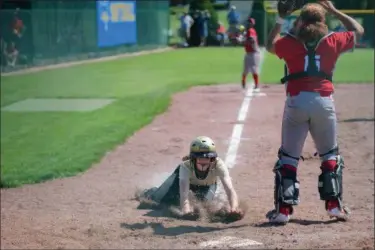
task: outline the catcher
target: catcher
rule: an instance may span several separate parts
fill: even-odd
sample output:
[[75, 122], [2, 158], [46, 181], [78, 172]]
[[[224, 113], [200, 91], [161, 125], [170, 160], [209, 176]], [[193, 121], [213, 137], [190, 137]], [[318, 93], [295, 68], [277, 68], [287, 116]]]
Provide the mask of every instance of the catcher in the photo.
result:
[[[279, 35], [286, 16], [301, 6], [304, 1], [280, 0], [278, 4], [279, 16], [269, 35], [267, 43], [267, 50], [285, 62], [285, 75], [280, 81], [286, 84], [286, 98], [282, 122], [282, 137], [281, 146], [278, 153], [278, 159], [274, 167], [275, 179], [274, 199], [275, 209], [266, 215], [271, 222], [286, 224], [293, 213], [293, 207], [299, 204], [300, 186], [297, 177], [297, 172], [299, 160], [308, 132], [310, 132], [321, 160], [320, 168], [321, 172], [317, 179], [317, 185], [320, 198], [324, 203], [328, 216], [342, 220], [347, 220], [350, 212], [343, 204], [343, 180], [344, 160], [339, 150], [337, 136], [337, 118], [334, 101], [332, 97], [334, 92], [333, 73], [339, 56], [354, 49], [357, 41], [364, 35], [364, 29], [356, 20], [336, 9], [330, 1], [322, 0], [317, 3], [306, 4], [302, 9], [294, 24], [293, 28], [283, 37]], [[326, 22], [326, 12], [331, 14], [341, 21], [347, 31], [341, 32], [329, 32]]]
[[195, 214], [189, 200], [189, 191], [191, 191], [199, 201], [209, 202], [214, 200], [217, 188], [217, 182], [220, 178], [228, 198], [230, 206], [228, 214], [233, 216], [237, 215], [240, 220], [243, 216], [243, 212], [239, 208], [239, 204], [236, 192], [234, 189], [228, 169], [223, 160], [218, 157], [215, 144], [209, 137], [203, 136], [199, 136], [190, 143], [190, 154], [182, 159], [183, 161], [175, 170], [172, 175], [167, 178], [162, 185], [157, 188], [152, 188], [145, 191], [144, 196], [159, 204], [163, 204], [168, 206], [173, 205], [180, 205], [183, 215], [188, 215]]

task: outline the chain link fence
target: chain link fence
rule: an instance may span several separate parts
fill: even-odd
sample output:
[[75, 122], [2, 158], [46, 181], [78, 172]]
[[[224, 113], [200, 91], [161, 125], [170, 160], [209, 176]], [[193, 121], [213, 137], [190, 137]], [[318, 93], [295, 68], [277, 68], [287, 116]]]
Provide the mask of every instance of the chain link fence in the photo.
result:
[[31, 5], [31, 9], [1, 9], [1, 16], [1, 72], [7, 72], [36, 66], [40, 66], [87, 59], [166, 47], [168, 43], [169, 17], [169, 2], [164, 0], [154, 1], [150, 0], [124, 1], [42, 1], [34, 0]]

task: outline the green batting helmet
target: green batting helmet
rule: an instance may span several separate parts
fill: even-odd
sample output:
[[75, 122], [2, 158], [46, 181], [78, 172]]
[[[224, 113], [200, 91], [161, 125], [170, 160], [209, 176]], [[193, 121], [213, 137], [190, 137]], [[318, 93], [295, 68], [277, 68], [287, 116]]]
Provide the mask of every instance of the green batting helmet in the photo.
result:
[[192, 141], [190, 145], [190, 156], [192, 159], [195, 158], [216, 158], [217, 156], [216, 147], [214, 141], [210, 138], [206, 136], [199, 136]]

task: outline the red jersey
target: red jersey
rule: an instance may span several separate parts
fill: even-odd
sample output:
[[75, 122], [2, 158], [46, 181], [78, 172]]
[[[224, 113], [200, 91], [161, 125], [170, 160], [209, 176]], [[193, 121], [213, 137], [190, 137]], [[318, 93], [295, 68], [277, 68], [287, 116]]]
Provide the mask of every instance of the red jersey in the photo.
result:
[[220, 35], [220, 33], [224, 34], [225, 32], [225, 27], [223, 25], [219, 25], [218, 30], [217, 28], [217, 33], [219, 33]]
[[[342, 53], [347, 52], [354, 49], [355, 45], [355, 33], [351, 31], [347, 31], [345, 32], [336, 32], [328, 34], [319, 41], [315, 49], [315, 58], [317, 69], [324, 72], [327, 74], [333, 74], [337, 60]], [[290, 34], [277, 40], [274, 47], [276, 56], [285, 61], [287, 68], [289, 74], [306, 71], [308, 63], [307, 49], [303, 43], [296, 39], [293, 35]], [[291, 80], [288, 82], [286, 91], [292, 95], [297, 95], [300, 91], [317, 92], [328, 94], [333, 93], [334, 89], [333, 83], [331, 81], [317, 77], [305, 77], [295, 80]]]
[[16, 30], [17, 33], [20, 33], [24, 25], [23, 26], [23, 21], [17, 17], [16, 16], [13, 20], [12, 25], [13, 30]]
[[246, 33], [246, 39], [244, 45], [245, 50], [247, 53], [251, 53], [259, 51], [258, 42], [258, 38], [256, 30], [253, 28], [249, 28]]

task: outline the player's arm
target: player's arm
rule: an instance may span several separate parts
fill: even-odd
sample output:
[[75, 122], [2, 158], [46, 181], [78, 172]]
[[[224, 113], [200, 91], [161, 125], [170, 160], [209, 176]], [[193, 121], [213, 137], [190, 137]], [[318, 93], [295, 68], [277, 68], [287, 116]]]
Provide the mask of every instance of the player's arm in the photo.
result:
[[341, 22], [348, 31], [353, 31], [357, 40], [360, 40], [364, 33], [364, 29], [362, 25], [353, 18], [347, 15], [334, 7], [332, 3], [329, 1], [322, 1], [321, 5], [324, 7]]
[[236, 192], [233, 186], [230, 176], [228, 175], [229, 176], [221, 177], [220, 177], [225, 191], [228, 198], [229, 203], [232, 211], [233, 211], [237, 210], [239, 206], [238, 201], [238, 197]]
[[244, 32], [245, 38], [246, 36], [246, 41], [250, 43], [251, 44], [253, 44], [255, 41], [255, 34], [253, 34], [251, 30], [247, 30]]
[[280, 39], [280, 35], [282, 24], [284, 23], [284, 19], [278, 17], [274, 26], [271, 30], [268, 36], [266, 44], [266, 50], [271, 53], [274, 54], [276, 54], [275, 50], [275, 46], [276, 42]]
[[256, 37], [252, 36], [249, 36], [248, 38], [247, 36], [246, 43], [249, 45], [254, 49], [256, 49], [257, 45], [256, 41]]
[[232, 211], [238, 210], [239, 206], [238, 197], [233, 185], [228, 169], [223, 162], [219, 163], [223, 165], [219, 167], [220, 175], [220, 179], [223, 185], [225, 191], [228, 198], [229, 203]]
[[254, 45], [255, 44], [255, 40], [254, 37], [250, 36], [246, 38], [248, 39], [246, 40], [250, 45]]
[[321, 0], [319, 3], [331, 14], [337, 18], [345, 27], [349, 31], [343, 32], [337, 32], [333, 35], [336, 35], [338, 52], [341, 53], [349, 51], [354, 49], [357, 41], [361, 39], [364, 33], [364, 29], [362, 25], [353, 18], [347, 15], [339, 10], [335, 8], [331, 1]]
[[333, 9], [334, 14], [342, 23], [348, 31], [346, 32], [338, 32], [339, 38], [338, 42], [339, 46], [339, 52], [342, 53], [349, 51], [353, 51], [357, 42], [361, 39], [364, 33], [364, 28], [353, 18], [335, 9], [334, 11]]
[[182, 211], [183, 214], [189, 213], [192, 212], [192, 211], [189, 200], [190, 179], [190, 174], [189, 169], [187, 169], [182, 163], [179, 169], [179, 182], [180, 202], [180, 207]]

